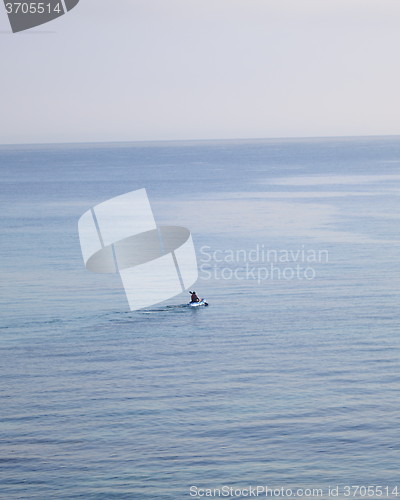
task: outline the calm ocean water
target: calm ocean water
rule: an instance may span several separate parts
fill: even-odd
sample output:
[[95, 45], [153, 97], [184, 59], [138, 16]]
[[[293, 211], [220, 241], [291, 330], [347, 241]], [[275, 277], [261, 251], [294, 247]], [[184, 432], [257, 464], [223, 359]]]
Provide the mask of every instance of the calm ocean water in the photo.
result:
[[[0, 496], [6, 499], [190, 499], [189, 487], [215, 488], [266, 485], [275, 488], [322, 488], [326, 499], [329, 485], [380, 485], [400, 488], [400, 437], [399, 234], [400, 137], [376, 138], [72, 145], [1, 147], [1, 236], [0, 424]], [[198, 254], [200, 277], [195, 290], [210, 301], [210, 307], [193, 310], [182, 306], [189, 299], [184, 294], [145, 311], [130, 312], [117, 276], [92, 274], [83, 267], [77, 231], [78, 217], [91, 206], [117, 195], [146, 186], [158, 223], [190, 227]]]

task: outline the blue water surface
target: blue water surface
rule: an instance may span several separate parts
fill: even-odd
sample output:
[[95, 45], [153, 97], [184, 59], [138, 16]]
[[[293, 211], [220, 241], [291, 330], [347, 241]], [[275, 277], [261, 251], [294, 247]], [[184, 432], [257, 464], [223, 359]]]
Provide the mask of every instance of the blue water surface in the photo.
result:
[[[400, 137], [362, 138], [161, 143], [1, 146], [1, 222], [0, 439], [0, 493], [4, 499], [190, 499], [189, 487], [213, 488], [264, 485], [279, 488], [322, 488], [326, 499], [329, 485], [399, 485], [400, 450], [399, 232]], [[158, 223], [190, 227], [198, 254], [200, 276], [195, 289], [210, 302], [209, 308], [184, 308], [189, 296], [184, 294], [145, 310], [130, 313], [118, 275], [97, 275], [84, 270], [76, 225], [81, 214], [96, 203], [145, 186]], [[312, 279], [289, 277], [298, 262], [246, 260], [250, 251], [262, 248], [283, 251], [323, 252], [328, 258], [300, 263]], [[258, 269], [270, 271], [273, 263], [276, 275], [258, 280]], [[246, 258], [228, 258], [240, 250]]]

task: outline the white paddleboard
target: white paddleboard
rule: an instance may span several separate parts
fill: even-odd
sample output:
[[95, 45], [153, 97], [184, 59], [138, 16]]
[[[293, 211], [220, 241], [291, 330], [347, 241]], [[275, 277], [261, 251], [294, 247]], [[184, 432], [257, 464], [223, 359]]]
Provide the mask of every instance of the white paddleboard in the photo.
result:
[[187, 304], [187, 305], [191, 307], [208, 306], [208, 304], [203, 298], [201, 301], [197, 302], [191, 302]]

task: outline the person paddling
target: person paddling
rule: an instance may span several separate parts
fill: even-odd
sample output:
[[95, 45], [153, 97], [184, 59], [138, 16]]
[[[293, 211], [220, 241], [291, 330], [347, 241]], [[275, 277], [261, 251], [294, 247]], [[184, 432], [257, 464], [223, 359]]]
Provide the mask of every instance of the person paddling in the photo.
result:
[[200, 302], [200, 300], [195, 291], [191, 291], [188, 293], [191, 293], [191, 302]]

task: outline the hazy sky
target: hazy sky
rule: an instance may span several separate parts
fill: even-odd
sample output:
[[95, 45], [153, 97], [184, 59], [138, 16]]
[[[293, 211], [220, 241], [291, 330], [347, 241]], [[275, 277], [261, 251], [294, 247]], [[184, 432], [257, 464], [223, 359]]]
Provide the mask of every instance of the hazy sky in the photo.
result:
[[1, 67], [0, 117], [0, 143], [109, 141], [349, 135], [400, 134], [400, 0], [81, 0], [76, 8], [53, 22], [20, 34], [11, 34], [4, 8], [0, 5], [0, 45]]

